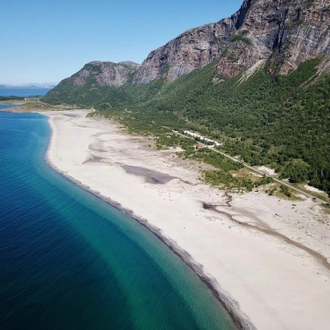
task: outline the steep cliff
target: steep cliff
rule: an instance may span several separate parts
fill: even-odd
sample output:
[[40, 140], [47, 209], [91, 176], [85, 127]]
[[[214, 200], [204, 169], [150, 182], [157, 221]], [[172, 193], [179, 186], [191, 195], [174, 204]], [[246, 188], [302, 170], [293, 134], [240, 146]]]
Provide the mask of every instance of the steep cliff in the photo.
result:
[[146, 84], [153, 80], [161, 77], [166, 79], [167, 81], [171, 81], [198, 68], [202, 67], [217, 59], [224, 50], [237, 29], [236, 29], [239, 13], [237, 13], [228, 18], [226, 18], [218, 22], [191, 29], [183, 33], [176, 38], [170, 41], [165, 45], [151, 52], [143, 62], [134, 79], [134, 83], [139, 83]]
[[298, 64], [315, 57], [330, 54], [330, 5], [329, 0], [244, 0], [240, 9], [229, 18], [225, 18], [216, 23], [209, 24], [188, 30], [166, 44], [150, 53], [141, 65], [130, 62], [122, 62], [117, 64], [109, 62], [90, 62], [76, 74], [60, 83], [44, 100], [55, 102], [57, 95], [63, 101], [60, 96], [67, 91], [68, 87], [74, 87], [74, 92], [82, 94], [97, 93], [100, 98], [103, 94], [104, 87], [121, 87], [131, 76], [133, 84], [147, 84], [159, 78], [169, 82], [194, 70], [206, 66], [212, 62], [217, 63], [216, 72], [225, 78], [230, 78], [234, 77], [250, 68], [258, 68], [260, 64], [267, 63], [267, 69], [270, 74], [285, 74], [297, 68]]
[[70, 77], [63, 80], [43, 98], [43, 101], [54, 104], [61, 103], [66, 103], [87, 106], [89, 106], [101, 98], [108, 92], [111, 87], [121, 87], [127, 80], [131, 78], [140, 66], [139, 64], [130, 61], [116, 63], [95, 61], [87, 64], [79, 71]]
[[267, 60], [270, 65], [269, 69], [270, 73], [286, 74], [291, 70], [296, 69], [298, 64], [311, 58], [330, 53], [330, 5], [328, 0], [244, 0], [240, 10], [228, 18], [223, 19], [216, 23], [206, 25], [186, 31], [163, 46], [151, 52], [142, 64], [134, 79], [134, 83], [146, 84], [158, 78], [162, 78], [171, 81], [196, 69], [218, 60], [217, 72], [228, 78], [236, 76], [261, 60]]
[[256, 1], [245, 0], [242, 7], [246, 7], [246, 14], [239, 29], [222, 55], [217, 66], [218, 73], [226, 77], [232, 77], [247, 69], [260, 60], [267, 60], [269, 64], [269, 73], [273, 74], [275, 73], [286, 74], [290, 71], [296, 69], [298, 64], [312, 58], [330, 53], [330, 4], [328, 0], [277, 0], [273, 1], [267, 0], [254, 0]]

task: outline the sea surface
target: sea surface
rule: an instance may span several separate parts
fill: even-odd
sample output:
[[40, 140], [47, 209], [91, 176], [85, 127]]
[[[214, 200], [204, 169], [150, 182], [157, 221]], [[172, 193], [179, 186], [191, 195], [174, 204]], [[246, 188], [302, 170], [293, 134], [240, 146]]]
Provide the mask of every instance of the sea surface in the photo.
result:
[[139, 223], [66, 179], [49, 167], [44, 158], [50, 136], [50, 129], [45, 116], [38, 114], [16, 114], [0, 111], [0, 329], [190, 329], [235, 329], [231, 319], [207, 287], [191, 269], [157, 238]]
[[43, 96], [47, 94], [47, 92], [51, 89], [47, 88], [0, 88], [0, 96], [18, 96], [22, 97], [35, 96]]

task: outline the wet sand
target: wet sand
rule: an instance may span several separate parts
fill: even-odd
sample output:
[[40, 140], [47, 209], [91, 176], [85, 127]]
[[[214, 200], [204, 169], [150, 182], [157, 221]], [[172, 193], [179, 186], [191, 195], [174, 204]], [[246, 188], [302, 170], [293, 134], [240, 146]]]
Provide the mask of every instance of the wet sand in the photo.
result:
[[136, 166], [128, 165], [122, 165], [122, 167], [126, 172], [127, 173], [136, 175], [144, 177], [148, 183], [155, 184], [163, 184], [168, 182], [175, 178], [176, 177], [170, 176], [170, 175], [155, 171], [145, 168]]

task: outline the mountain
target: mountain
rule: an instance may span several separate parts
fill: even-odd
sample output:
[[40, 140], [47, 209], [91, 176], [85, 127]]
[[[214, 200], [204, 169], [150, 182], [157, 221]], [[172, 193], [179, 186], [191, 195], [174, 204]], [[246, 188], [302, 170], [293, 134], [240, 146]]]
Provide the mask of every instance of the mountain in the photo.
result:
[[17, 85], [4, 84], [0, 84], [0, 88], [11, 89], [50, 89], [55, 87], [56, 85], [56, 83], [27, 83], [23, 84]]
[[109, 66], [109, 71], [121, 64], [94, 62], [88, 64], [80, 71], [71, 77], [64, 80], [43, 99], [51, 103], [65, 103], [95, 107], [105, 115], [115, 117], [133, 129], [159, 135], [164, 131], [167, 137], [171, 129], [187, 129], [196, 131], [204, 135], [225, 141], [224, 150], [252, 165], [268, 165], [293, 182], [307, 182], [330, 193], [330, 3], [325, 0], [245, 0], [240, 9], [229, 18], [186, 31], [163, 46], [151, 52], [141, 65], [135, 64], [126, 70], [121, 80], [109, 79], [107, 84], [103, 82], [103, 70]]
[[[270, 64], [268, 68], [270, 74], [286, 74], [296, 69], [299, 64], [309, 59], [323, 55], [330, 54], [330, 6], [326, 0], [291, 0], [281, 1], [259, 0], [244, 0], [240, 9], [229, 18], [225, 18], [216, 23], [209, 24], [188, 30], [166, 44], [150, 53], [141, 65], [131, 62], [121, 62], [117, 64], [110, 62], [93, 62], [86, 64], [82, 70], [61, 82], [45, 99], [49, 102], [77, 101], [72, 94], [81, 94], [86, 101], [89, 97], [89, 93], [81, 92], [82, 88], [90, 89], [93, 101], [105, 95], [103, 87], [120, 86], [127, 82], [129, 76], [133, 84], [146, 84], [158, 79], [163, 79], [169, 82], [196, 69], [201, 68], [210, 63], [217, 62], [217, 73], [225, 78], [232, 78], [252, 67], [256, 69], [260, 65], [266, 62]], [[325, 72], [330, 72], [330, 68], [326, 65]], [[74, 89], [70, 94], [67, 89]], [[86, 105], [90, 105], [94, 102], [87, 102]], [[100, 92], [94, 92], [98, 87]]]
[[163, 46], [151, 52], [143, 62], [134, 78], [134, 83], [140, 83], [145, 84], [151, 81], [162, 77], [169, 81], [171, 81], [198, 68], [200, 68], [216, 60], [226, 48], [235, 32], [237, 31], [236, 25], [239, 17], [239, 13], [235, 13], [232, 17], [224, 19], [216, 23], [206, 25], [189, 30], [183, 33]]
[[148, 83], [153, 80], [162, 77], [170, 81], [193, 70], [204, 66], [216, 60], [218, 61], [217, 72], [227, 78], [235, 76], [262, 60], [266, 60], [274, 64], [272, 70], [286, 75], [290, 70], [296, 69], [298, 64], [317, 56], [330, 53], [330, 10], [329, 5], [325, 0], [316, 1], [297, 0], [291, 1], [245, 0], [239, 11], [230, 17], [223, 19], [216, 23], [202, 26], [185, 32], [165, 45], [151, 52], [142, 64], [134, 78], [134, 83]]
[[58, 104], [65, 103], [86, 106], [91, 106], [105, 95], [111, 86], [119, 87], [128, 81], [140, 66], [139, 64], [128, 61], [118, 63], [94, 61], [87, 64], [79, 71], [70, 77], [63, 80], [42, 99], [45, 103]]
[[226, 56], [223, 56], [220, 60], [217, 67], [217, 72], [227, 77], [232, 77], [244, 71], [261, 60], [266, 60], [272, 64], [269, 68], [269, 73], [287, 74], [291, 71], [296, 69], [299, 64], [307, 60], [321, 55], [330, 54], [330, 10], [329, 3], [323, 0], [308, 1], [304, 0], [296, 1], [269, 1], [263, 0], [255, 1], [247, 0], [242, 4], [246, 9], [246, 13], [239, 30], [232, 39], [233, 43], [228, 46], [226, 50]]

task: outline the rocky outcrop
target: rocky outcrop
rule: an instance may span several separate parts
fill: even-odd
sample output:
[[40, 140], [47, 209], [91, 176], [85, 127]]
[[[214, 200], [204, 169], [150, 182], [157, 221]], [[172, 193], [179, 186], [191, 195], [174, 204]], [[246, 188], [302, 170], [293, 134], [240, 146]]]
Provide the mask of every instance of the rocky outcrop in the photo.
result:
[[94, 80], [95, 87], [100, 86], [102, 87], [107, 86], [114, 86], [118, 87], [124, 84], [132, 73], [135, 73], [140, 66], [139, 64], [132, 62], [127, 61], [118, 63], [108, 62], [95, 61], [87, 64], [78, 72], [68, 79], [71, 80], [72, 84], [76, 86], [81, 86], [85, 85], [88, 79]]
[[254, 65], [258, 60], [263, 58], [258, 48], [252, 45], [248, 44], [244, 41], [239, 40], [228, 47], [222, 55], [219, 60], [217, 66], [217, 73], [221, 75], [226, 78], [234, 77], [243, 72]]
[[236, 14], [231, 17], [222, 20], [217, 23], [210, 24], [189, 30], [183, 33], [163, 46], [151, 52], [143, 62], [134, 79], [134, 83], [140, 83], [145, 84], [157, 78], [163, 77], [170, 82], [178, 77], [188, 73], [195, 69], [202, 67], [217, 59], [226, 47], [231, 38], [237, 30], [235, 26], [239, 15]]
[[280, 73], [285, 74], [290, 70], [295, 68], [295, 66], [311, 58], [322, 55], [330, 54], [330, 4], [328, 0], [322, 0], [318, 1], [309, 1], [314, 3], [309, 8], [302, 2], [301, 6], [297, 6], [294, 8], [289, 8], [283, 30], [279, 31], [279, 45], [278, 49], [283, 57], [283, 63], [280, 70]]
[[198, 68], [202, 67], [214, 61], [218, 61], [217, 72], [227, 78], [233, 77], [242, 72], [261, 60], [266, 60], [274, 65], [270, 67], [270, 73], [274, 72], [284, 74], [296, 68], [299, 63], [314, 57], [330, 53], [330, 5], [328, 0], [244, 0], [240, 10], [230, 17], [223, 19], [216, 23], [206, 25], [186, 31], [163, 46], [151, 52], [141, 65], [134, 79], [134, 83], [146, 84], [155, 79], [162, 78], [171, 81]]
[[78, 105], [81, 106], [90, 106], [99, 100], [113, 87], [120, 87], [129, 79], [133, 76], [140, 65], [133, 62], [122, 62], [118, 63], [97, 61], [88, 63], [79, 71], [70, 77], [63, 80], [42, 99], [45, 102], [53, 104], [61, 104], [65, 103]]
[[232, 39], [232, 44], [228, 45], [225, 56], [220, 59], [217, 68], [217, 72], [227, 77], [232, 77], [245, 70], [252, 65], [260, 60], [265, 59], [272, 64], [269, 69], [271, 73], [275, 73], [286, 74], [290, 71], [295, 69], [297, 65], [311, 58], [330, 53], [330, 4], [328, 0], [257, 0], [253, 1], [247, 0], [242, 4], [247, 8], [246, 14], [239, 29]]
[[317, 56], [330, 54], [330, 5], [329, 0], [244, 0], [240, 9], [230, 17], [223, 19], [218, 22], [191, 29], [183, 33], [163, 46], [151, 52], [141, 65], [131, 62], [114, 63], [110, 62], [91, 62], [73, 76], [62, 81], [51, 93], [62, 89], [57, 87], [78, 86], [91, 90], [106, 87], [120, 87], [131, 77], [134, 84], [146, 84], [158, 78], [170, 81], [213, 62], [217, 63], [216, 69], [218, 74], [226, 78], [231, 78], [250, 68], [260, 61], [267, 62], [267, 67], [270, 74], [286, 74], [297, 67], [300, 63]]

